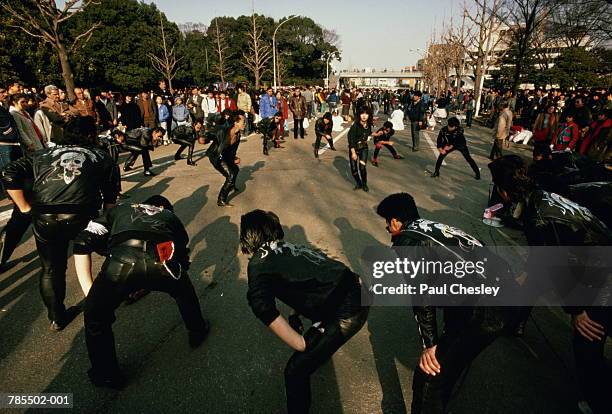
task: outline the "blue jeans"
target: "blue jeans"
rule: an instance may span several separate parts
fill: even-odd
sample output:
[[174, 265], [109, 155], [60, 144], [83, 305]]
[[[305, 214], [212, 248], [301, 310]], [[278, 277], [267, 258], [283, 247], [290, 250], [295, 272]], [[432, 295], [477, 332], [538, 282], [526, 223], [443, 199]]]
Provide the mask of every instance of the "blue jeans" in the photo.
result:
[[0, 145], [0, 168], [3, 168], [2, 169], [12, 161], [11, 157], [12, 151], [14, 146], [10, 145]]

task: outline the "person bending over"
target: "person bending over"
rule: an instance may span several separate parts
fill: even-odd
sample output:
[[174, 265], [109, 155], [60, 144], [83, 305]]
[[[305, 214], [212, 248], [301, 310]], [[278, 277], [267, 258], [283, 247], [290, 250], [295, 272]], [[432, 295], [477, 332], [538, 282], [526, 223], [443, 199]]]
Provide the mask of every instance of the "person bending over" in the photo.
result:
[[[260, 210], [254, 210], [241, 217], [240, 232], [240, 243], [242, 252], [251, 255], [248, 266], [248, 302], [254, 314], [282, 340], [295, 351], [289, 360], [284, 371], [288, 413], [308, 413], [311, 402], [310, 376], [341, 347], [362, 328], [367, 319], [369, 308], [361, 305], [361, 279], [343, 264], [328, 257], [323, 253], [304, 246], [299, 246], [283, 241], [284, 234], [278, 215]], [[295, 310], [288, 322], [280, 313], [276, 306], [277, 298]], [[314, 324], [302, 335], [303, 327], [299, 314], [311, 320]]]
[[471, 156], [467, 147], [467, 143], [464, 134], [464, 129], [460, 126], [460, 122], [456, 117], [452, 117], [447, 120], [447, 125], [440, 130], [437, 140], [437, 146], [439, 154], [435, 167], [435, 170], [431, 177], [439, 177], [439, 171], [440, 169], [444, 158], [454, 151], [459, 151], [475, 173], [475, 179], [480, 181], [480, 172], [475, 162]]

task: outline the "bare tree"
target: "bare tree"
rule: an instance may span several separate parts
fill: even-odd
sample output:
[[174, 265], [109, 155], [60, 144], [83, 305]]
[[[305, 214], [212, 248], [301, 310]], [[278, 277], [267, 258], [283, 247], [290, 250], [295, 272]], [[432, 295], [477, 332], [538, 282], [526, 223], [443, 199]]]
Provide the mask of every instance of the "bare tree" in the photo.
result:
[[225, 34], [219, 30], [218, 19], [215, 19], [215, 24], [214, 37], [213, 41], [215, 46], [215, 51], [217, 55], [217, 61], [213, 65], [213, 73], [219, 76], [222, 83], [225, 83], [225, 79], [228, 74], [228, 70], [226, 62], [226, 54], [228, 47], [226, 41]]
[[558, 0], [558, 6], [550, 13], [550, 21], [547, 33], [547, 37], [557, 40], [567, 47], [595, 47], [602, 43], [609, 42], [612, 38], [612, 2], [607, 0]]
[[71, 54], [86, 44], [95, 30], [101, 26], [100, 22], [94, 23], [84, 31], [76, 35], [70, 40], [65, 38], [63, 29], [67, 21], [75, 15], [93, 4], [99, 4], [99, 0], [66, 0], [61, 8], [57, 7], [55, 0], [20, 0], [16, 1], [3, 2], [2, 7], [6, 13], [12, 17], [15, 23], [8, 26], [20, 29], [29, 35], [51, 45], [58, 56], [67, 93], [70, 100], [74, 99], [74, 77], [70, 61]]
[[323, 33], [323, 41], [339, 49], [340, 47], [340, 37], [334, 29], [327, 29], [322, 27]]
[[449, 63], [455, 71], [456, 82], [455, 86], [459, 91], [465, 71], [465, 66], [467, 51], [467, 46], [473, 36], [471, 27], [466, 27], [467, 11], [465, 7], [464, 7], [461, 26], [457, 28], [454, 28], [452, 18], [448, 29], [443, 33], [442, 38], [444, 42], [447, 46], [446, 51], [449, 55], [447, 56]]
[[475, 113], [474, 117], [478, 116], [480, 108], [481, 94], [486, 73], [491, 66], [497, 65], [510, 48], [504, 47], [498, 52], [498, 46], [503, 45], [506, 39], [501, 32], [503, 13], [501, 9], [502, 4], [502, 0], [474, 0], [475, 6], [473, 10], [467, 14], [467, 18], [471, 21], [475, 28], [475, 33], [472, 37], [470, 46], [467, 47], [467, 52], [473, 65], [473, 70], [475, 77], [474, 95], [476, 100]]
[[289, 56], [289, 52], [283, 51], [277, 53], [277, 60], [276, 58], [277, 64], [277, 76], [278, 86], [280, 87], [288, 72], [288, 70], [285, 59]]
[[558, 2], [551, 0], [506, 0], [505, 5], [506, 14], [503, 17], [511, 32], [512, 38], [515, 44], [514, 59], [513, 92], [516, 92], [520, 84], [520, 80], [529, 56], [533, 51], [534, 42], [535, 36], [558, 5]]
[[159, 14], [162, 45], [162, 53], [160, 57], [149, 52], [149, 57], [151, 61], [153, 68], [158, 72], [166, 79], [168, 80], [168, 86], [171, 92], [173, 92], [172, 81], [176, 75], [178, 68], [177, 66], [182, 57], [177, 58], [174, 45], [169, 49], [166, 39], [161, 10]]
[[444, 42], [444, 34], [438, 41], [432, 40], [432, 42], [428, 47], [426, 54], [423, 60], [423, 71], [425, 79], [431, 89], [436, 89], [438, 94], [449, 89], [450, 85], [449, 80], [451, 70], [455, 67], [458, 54], [456, 45], [452, 45]]
[[248, 32], [249, 42], [249, 53], [243, 52], [244, 61], [243, 65], [253, 73], [255, 81], [255, 88], [259, 90], [261, 79], [267, 69], [266, 68], [267, 64], [272, 56], [272, 48], [262, 39], [263, 29], [257, 25], [257, 15], [253, 13], [251, 18], [252, 22], [252, 26]]

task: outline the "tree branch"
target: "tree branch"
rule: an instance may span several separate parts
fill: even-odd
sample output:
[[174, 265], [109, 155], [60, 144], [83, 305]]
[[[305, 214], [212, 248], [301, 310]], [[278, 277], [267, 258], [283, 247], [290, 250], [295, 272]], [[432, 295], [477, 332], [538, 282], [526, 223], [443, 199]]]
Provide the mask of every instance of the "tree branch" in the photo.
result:
[[[99, 28], [103, 26], [101, 22], [96, 22], [91, 28], [75, 37], [74, 41], [73, 41], [71, 47], [70, 45], [69, 49], [71, 52], [77, 50], [78, 50], [78, 48], [82, 47], [87, 44], [93, 34], [94, 31]], [[86, 39], [81, 43], [83, 44], [78, 45], [81, 40], [81, 39]]]

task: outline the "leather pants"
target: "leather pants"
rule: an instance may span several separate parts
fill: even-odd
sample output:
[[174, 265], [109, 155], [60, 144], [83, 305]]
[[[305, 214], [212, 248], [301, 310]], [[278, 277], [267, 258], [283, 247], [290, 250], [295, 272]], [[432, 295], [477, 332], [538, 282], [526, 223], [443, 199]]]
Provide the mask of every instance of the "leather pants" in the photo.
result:
[[226, 179], [219, 193], [218, 197], [218, 201], [221, 201], [227, 203], [229, 194], [235, 187], [237, 176], [239, 171], [239, 167], [234, 163], [228, 163], [224, 160], [220, 158], [218, 159], [213, 159], [211, 156], [210, 160], [215, 169], [221, 173]]
[[360, 186], [367, 184], [367, 172], [366, 167], [368, 159], [368, 147], [360, 150], [356, 150], [357, 160], [353, 160], [349, 151], [349, 154], [351, 173], [354, 178], [357, 185]]
[[[315, 145], [315, 151], [317, 151], [319, 150], [322, 138], [321, 134], [316, 136]], [[333, 139], [330, 139], [326, 138], [327, 142], [331, 149], [334, 149], [334, 144]]]
[[481, 175], [475, 162], [471, 156], [467, 147], [462, 148], [454, 148], [444, 154], [439, 154], [435, 167], [435, 172], [439, 172], [440, 168], [445, 157], [454, 151], [458, 151], [462, 154], [464, 158], [468, 163], [477, 176]]
[[184, 150], [187, 148], [188, 150], [187, 162], [193, 162], [193, 154], [195, 145], [195, 141], [192, 141], [174, 138], [173, 140], [175, 143], [180, 145], [176, 153], [175, 154], [175, 158], [179, 158]]
[[169, 293], [175, 300], [182, 318], [188, 330], [193, 331], [202, 330], [205, 325], [196, 293], [187, 273], [183, 271], [178, 280], [173, 278], [163, 265], [159, 263], [153, 250], [119, 245], [111, 248], [108, 256], [86, 299], [84, 314], [87, 349], [92, 366], [91, 376], [111, 376], [119, 371], [112, 328], [115, 317], [115, 311], [128, 294], [140, 289]]
[[499, 336], [500, 336], [507, 327], [503, 316], [489, 308], [480, 307], [475, 309], [472, 317], [463, 318], [460, 314], [467, 315], [459, 309], [454, 309], [455, 313], [458, 313], [463, 322], [456, 320], [449, 325], [447, 321], [444, 333], [440, 336], [436, 350], [436, 358], [441, 366], [441, 372], [435, 376], [425, 374], [417, 364], [415, 368], [412, 387], [413, 395], [411, 410], [412, 414], [431, 413], [441, 414], [445, 413], [451, 398], [452, 390], [463, 372], [477, 356]]
[[[301, 413], [305, 414], [309, 411], [311, 400], [310, 377], [315, 371], [332, 357], [335, 352], [359, 331], [365, 323], [370, 309], [363, 306], [358, 312], [349, 317], [338, 316], [321, 324], [325, 332], [321, 333], [317, 328], [310, 328], [305, 334], [306, 348], [304, 352], [295, 352], [289, 360], [284, 371], [288, 414]], [[360, 298], [347, 296], [347, 300], [360, 304]]]
[[145, 171], [149, 170], [152, 166], [152, 163], [149, 152], [149, 149], [133, 145], [124, 146], [131, 154], [125, 162], [124, 167], [132, 167], [136, 161], [139, 155], [141, 155], [143, 160], [143, 166]]
[[91, 216], [84, 214], [40, 214], [33, 217], [33, 227], [36, 240], [37, 249], [40, 257], [42, 269], [40, 275], [40, 292], [48, 312], [48, 320], [61, 322], [66, 317], [66, 310], [64, 303], [66, 288], [66, 274], [69, 244], [89, 223]]

